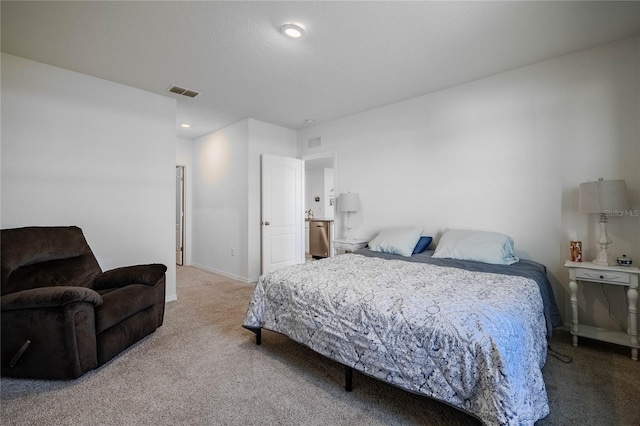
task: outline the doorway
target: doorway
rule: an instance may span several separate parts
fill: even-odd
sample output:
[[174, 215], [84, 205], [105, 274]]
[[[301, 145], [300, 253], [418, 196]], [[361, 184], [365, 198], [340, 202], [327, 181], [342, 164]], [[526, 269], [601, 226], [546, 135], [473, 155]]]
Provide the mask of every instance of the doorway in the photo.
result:
[[184, 212], [185, 208], [185, 184], [184, 180], [185, 170], [185, 166], [176, 166], [176, 217], [175, 221], [176, 225], [176, 264], [182, 266], [184, 263], [184, 242], [185, 216]]
[[301, 156], [305, 163], [305, 257], [308, 259], [312, 257], [311, 243], [312, 237], [310, 230], [310, 220], [322, 220], [329, 224], [329, 250], [328, 248], [329, 256], [333, 254], [334, 225], [336, 202], [337, 195], [335, 191], [337, 190], [337, 152], [333, 151]]

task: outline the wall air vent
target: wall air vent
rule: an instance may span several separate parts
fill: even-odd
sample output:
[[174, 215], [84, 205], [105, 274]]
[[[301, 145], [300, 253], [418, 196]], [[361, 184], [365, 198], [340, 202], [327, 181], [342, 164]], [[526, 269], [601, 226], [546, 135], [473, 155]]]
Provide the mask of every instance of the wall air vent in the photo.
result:
[[193, 98], [197, 96], [199, 92], [181, 87], [179, 86], [172, 86], [168, 88], [169, 92]]
[[308, 148], [313, 148], [322, 146], [321, 145], [321, 137], [317, 137], [308, 140]]

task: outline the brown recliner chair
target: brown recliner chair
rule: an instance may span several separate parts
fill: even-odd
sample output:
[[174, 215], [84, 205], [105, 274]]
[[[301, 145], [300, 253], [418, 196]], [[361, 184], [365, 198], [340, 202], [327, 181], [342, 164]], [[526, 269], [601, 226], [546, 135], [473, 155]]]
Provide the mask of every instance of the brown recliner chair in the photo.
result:
[[28, 227], [0, 230], [1, 240], [1, 372], [2, 376], [51, 379], [73, 379], [96, 367], [101, 366], [128, 347], [156, 330], [163, 322], [165, 299], [165, 265], [155, 264], [124, 267], [103, 273], [79, 227]]

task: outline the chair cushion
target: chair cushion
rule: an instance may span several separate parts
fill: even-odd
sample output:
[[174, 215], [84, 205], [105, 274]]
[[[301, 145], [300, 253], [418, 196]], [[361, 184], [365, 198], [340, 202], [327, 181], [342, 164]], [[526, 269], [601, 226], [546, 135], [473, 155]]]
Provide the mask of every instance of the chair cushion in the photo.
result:
[[29, 227], [0, 230], [1, 241], [0, 248], [2, 295], [33, 288], [55, 286], [73, 286], [90, 287], [95, 277], [102, 272], [80, 228], [73, 226], [69, 227]]
[[109, 289], [98, 292], [102, 294], [103, 304], [95, 309], [96, 325], [96, 333], [98, 334], [153, 305], [156, 300], [155, 288], [141, 284], [132, 284], [121, 288]]
[[2, 295], [9, 294], [18, 291], [45, 287], [68, 286], [90, 288], [95, 277], [100, 274], [100, 269], [93, 255], [83, 255], [78, 257], [54, 260], [23, 266], [13, 270], [11, 274], [2, 283]]

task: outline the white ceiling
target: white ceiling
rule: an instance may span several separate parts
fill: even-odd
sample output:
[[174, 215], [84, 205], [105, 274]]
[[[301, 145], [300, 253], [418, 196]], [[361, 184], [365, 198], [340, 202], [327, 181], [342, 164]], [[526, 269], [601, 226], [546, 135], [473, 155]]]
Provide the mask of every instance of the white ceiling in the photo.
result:
[[[3, 52], [177, 98], [176, 134], [189, 140], [249, 117], [295, 129], [304, 128], [306, 118], [322, 122], [429, 93], [564, 54], [640, 34], [640, 2], [554, 2], [418, 2], [330, 2], [312, 1], [290, 2], [216, 2], [210, 1], [134, 2], [1, 1], [1, 36]], [[298, 41], [285, 38], [278, 30], [286, 22], [302, 23], [307, 35]], [[193, 99], [167, 93], [169, 85], [176, 85], [202, 92]], [[178, 126], [185, 121], [193, 126], [186, 131]]]

